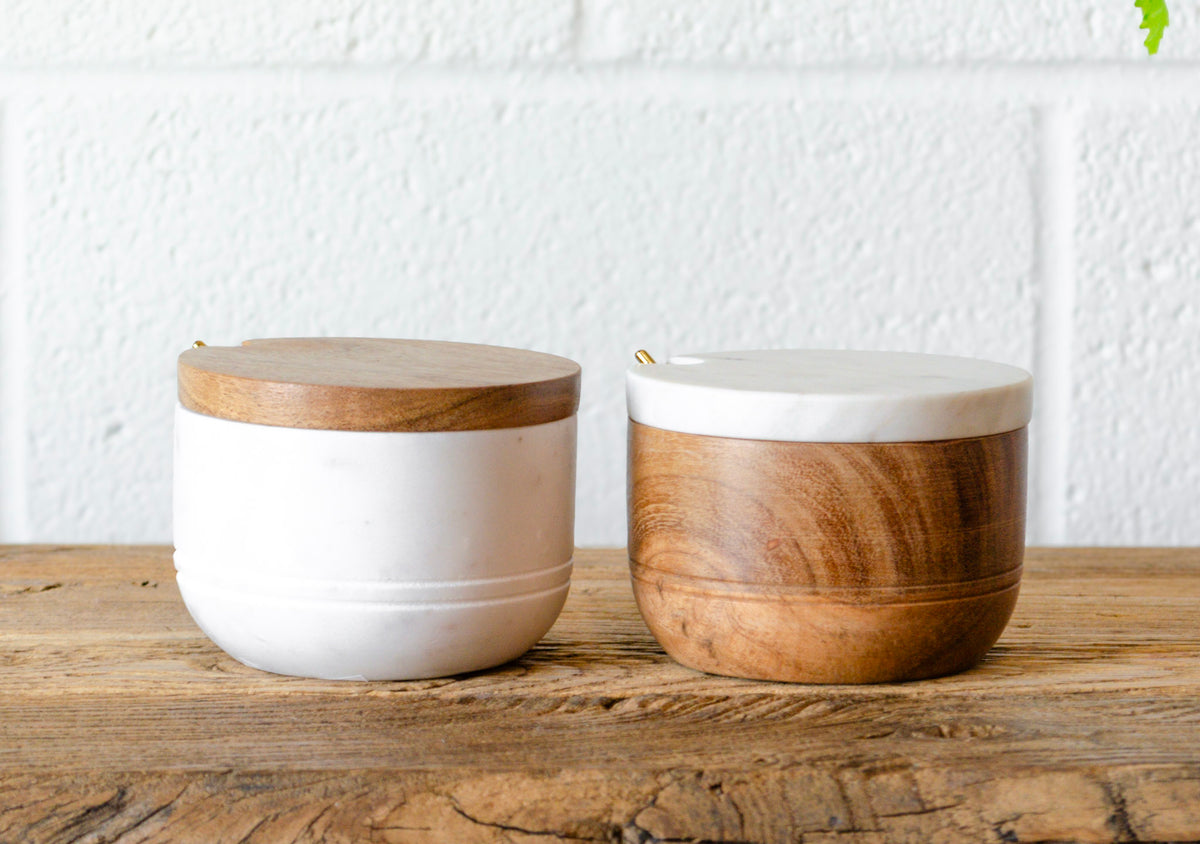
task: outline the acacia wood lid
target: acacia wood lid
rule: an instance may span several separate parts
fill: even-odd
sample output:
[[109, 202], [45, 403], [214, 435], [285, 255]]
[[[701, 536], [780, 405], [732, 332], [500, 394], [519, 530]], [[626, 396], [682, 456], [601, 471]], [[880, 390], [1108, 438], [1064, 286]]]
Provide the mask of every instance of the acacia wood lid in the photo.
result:
[[547, 423], [574, 415], [579, 404], [580, 366], [571, 360], [544, 353], [505, 347], [427, 340], [341, 338], [253, 339], [232, 347], [202, 346], [182, 352], [178, 361], [178, 396], [184, 409], [229, 420], [283, 427], [352, 431], [454, 431], [517, 427]]
[[930, 441], [989, 436], [1022, 428], [1030, 422], [1032, 403], [1032, 375], [1019, 367], [969, 358], [897, 352], [826, 350], [761, 350], [676, 356], [662, 364], [636, 364], [627, 371], [627, 399], [630, 418], [638, 423], [676, 432], [735, 438], [801, 442], [895, 442]]

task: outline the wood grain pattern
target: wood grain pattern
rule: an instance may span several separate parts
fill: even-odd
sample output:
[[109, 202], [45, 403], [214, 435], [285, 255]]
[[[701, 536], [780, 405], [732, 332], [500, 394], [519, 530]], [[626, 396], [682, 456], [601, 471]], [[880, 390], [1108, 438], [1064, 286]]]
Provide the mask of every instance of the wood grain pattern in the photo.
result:
[[913, 443], [798, 443], [707, 437], [664, 430], [629, 422], [629, 547], [635, 594], [649, 626], [668, 653], [686, 665], [714, 673], [764, 679], [830, 683], [881, 682], [937, 676], [971, 667], [996, 642], [1015, 605], [1024, 547], [1026, 429], [983, 438]]
[[286, 678], [253, 671], [225, 656], [192, 624], [177, 595], [168, 548], [0, 547], [0, 842], [395, 842], [618, 841], [905, 842], [1196, 841], [1200, 835], [1200, 549], [1030, 549], [1021, 601], [1004, 636], [977, 668], [954, 676], [908, 684], [821, 687], [750, 681], [693, 672], [666, 657], [642, 624], [631, 596], [625, 550], [579, 551], [572, 595], [549, 637], [521, 659], [494, 671], [430, 681], [358, 684]]
[[238, 347], [203, 347], [183, 351], [178, 360], [178, 391], [180, 403], [189, 410], [231, 420], [286, 427], [357, 431], [450, 431], [516, 427], [552, 422], [575, 414], [579, 401], [580, 369], [572, 360], [522, 349], [437, 341], [343, 338], [294, 338], [247, 341]]

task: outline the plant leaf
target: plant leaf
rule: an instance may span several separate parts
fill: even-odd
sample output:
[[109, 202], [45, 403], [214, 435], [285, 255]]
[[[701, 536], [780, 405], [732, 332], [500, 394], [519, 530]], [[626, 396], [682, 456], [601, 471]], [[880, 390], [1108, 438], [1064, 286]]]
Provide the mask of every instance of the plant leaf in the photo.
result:
[[1150, 55], [1156, 54], [1164, 31], [1169, 24], [1169, 18], [1165, 0], [1135, 0], [1134, 6], [1142, 10], [1142, 22], [1138, 28], [1149, 30], [1144, 43]]

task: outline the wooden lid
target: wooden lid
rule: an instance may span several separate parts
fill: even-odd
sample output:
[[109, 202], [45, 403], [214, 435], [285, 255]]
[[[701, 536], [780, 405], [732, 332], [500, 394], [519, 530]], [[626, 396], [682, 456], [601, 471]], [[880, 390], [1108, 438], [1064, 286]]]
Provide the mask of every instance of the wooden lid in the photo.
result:
[[987, 436], [1022, 428], [1031, 420], [1032, 376], [1022, 368], [970, 358], [895, 352], [820, 350], [762, 350], [677, 356], [662, 364], [636, 364], [627, 372], [627, 397], [630, 418], [642, 424], [676, 432], [735, 438], [801, 442], [892, 442], [931, 441]]
[[516, 427], [546, 423], [573, 416], [579, 404], [580, 366], [573, 361], [549, 354], [496, 346], [421, 340], [343, 338], [289, 338], [245, 341], [240, 347], [203, 346], [183, 352], [178, 359], [178, 394], [182, 406], [197, 413], [237, 421], [282, 427], [354, 431], [455, 431]]

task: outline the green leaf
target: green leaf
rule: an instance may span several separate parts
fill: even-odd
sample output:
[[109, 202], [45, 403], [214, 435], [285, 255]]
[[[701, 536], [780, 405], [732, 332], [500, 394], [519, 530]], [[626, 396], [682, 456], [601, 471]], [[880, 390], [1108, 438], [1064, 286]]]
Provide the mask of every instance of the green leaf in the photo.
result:
[[1164, 31], [1169, 24], [1168, 12], [1165, 0], [1135, 0], [1134, 6], [1142, 10], [1142, 22], [1139, 28], [1148, 30], [1148, 34], [1144, 43], [1150, 55], [1156, 54]]

